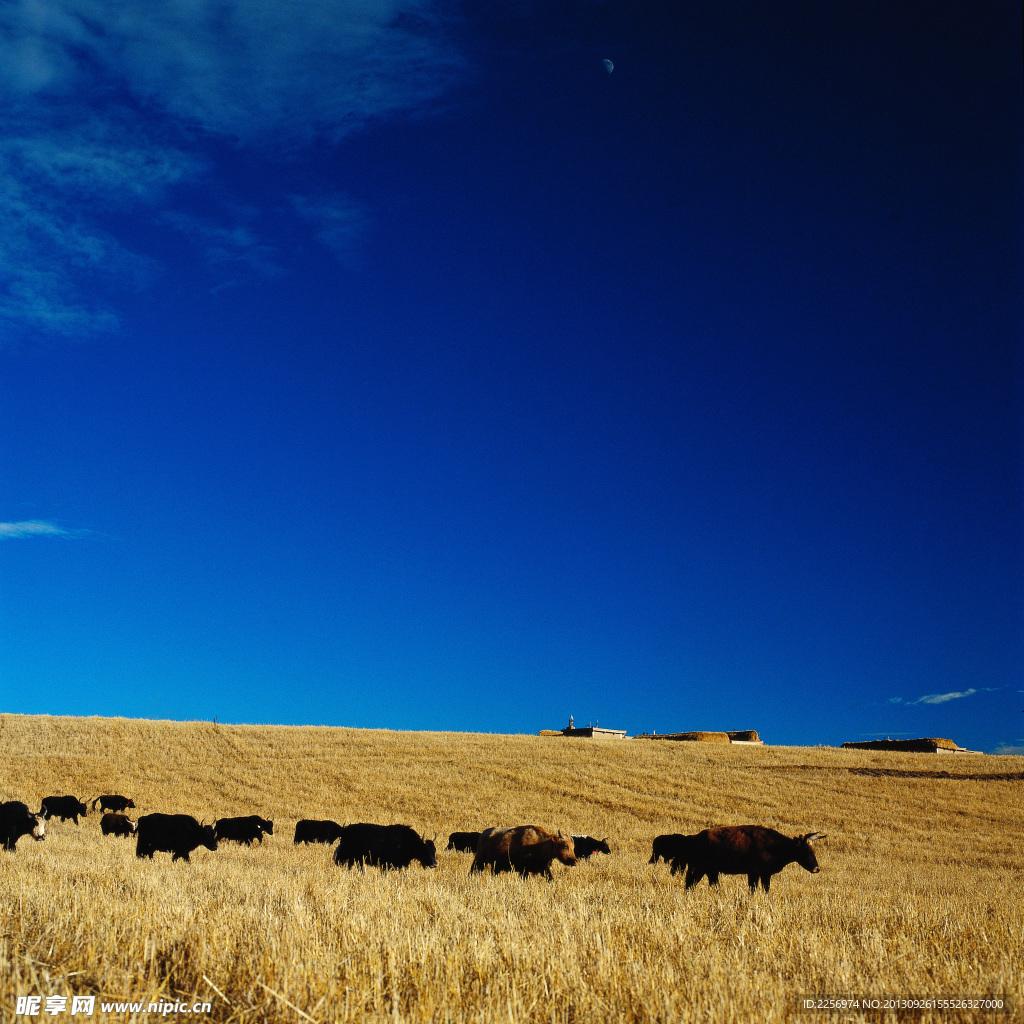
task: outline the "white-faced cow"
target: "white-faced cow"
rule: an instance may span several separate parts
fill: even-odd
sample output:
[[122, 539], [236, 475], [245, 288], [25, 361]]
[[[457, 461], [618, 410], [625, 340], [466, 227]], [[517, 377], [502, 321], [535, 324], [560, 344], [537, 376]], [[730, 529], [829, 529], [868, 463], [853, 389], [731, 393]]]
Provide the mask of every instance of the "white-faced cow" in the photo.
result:
[[472, 832], [454, 832], [450, 834], [446, 849], [461, 852], [475, 852], [478, 843], [481, 835], [480, 831]]
[[41, 816], [45, 813], [47, 817], [60, 818], [63, 823], [70, 817], [78, 826], [78, 818], [87, 816], [87, 805], [73, 796], [49, 796], [43, 799], [41, 809], [39, 813]]
[[137, 833], [137, 823], [122, 814], [108, 812], [101, 817], [101, 831], [103, 835], [112, 835], [122, 837], [129, 837]]
[[131, 799], [122, 795], [112, 794], [108, 794], [99, 796], [91, 801], [91, 808], [95, 811], [98, 803], [101, 810], [106, 811], [118, 812], [122, 813], [127, 810], [136, 808], [135, 802]]
[[302, 819], [296, 824], [293, 842], [297, 844], [301, 843], [305, 844], [316, 843], [333, 844], [342, 834], [342, 826], [332, 820], [324, 820]]
[[418, 834], [412, 827], [405, 825], [384, 825], [364, 823], [343, 826], [333, 857], [335, 864], [351, 867], [358, 865], [362, 871], [364, 863], [379, 867], [383, 870], [408, 867], [415, 859], [425, 868], [433, 868], [437, 866], [435, 842]]
[[9, 801], [0, 804], [0, 844], [5, 850], [14, 852], [19, 838], [30, 834], [35, 841], [45, 840], [45, 820], [47, 814], [33, 815], [25, 803], [18, 801]]
[[[691, 889], [706, 875], [710, 885], [717, 885], [721, 874], [746, 874], [751, 892], [755, 891], [759, 882], [767, 893], [770, 888], [770, 878], [794, 861], [811, 873], [820, 871], [811, 842], [826, 837], [821, 833], [810, 833], [794, 837], [788, 837], [770, 828], [752, 825], [739, 826], [726, 826], [705, 830], [691, 837], [685, 851], [686, 873], [685, 888]], [[682, 869], [682, 862], [677, 858], [673, 863], [673, 873]]]
[[594, 853], [603, 853], [607, 855], [611, 853], [607, 838], [600, 840], [588, 835], [580, 835], [572, 834], [575, 856], [588, 861]]
[[482, 832], [469, 873], [481, 872], [489, 865], [495, 874], [514, 870], [524, 877], [533, 874], [544, 875], [548, 880], [552, 880], [550, 865], [556, 859], [567, 866], [574, 866], [577, 861], [571, 836], [564, 836], [560, 831], [555, 835], [537, 825], [524, 825], [511, 828], [489, 828]]
[[214, 825], [215, 834], [218, 841], [230, 840], [251, 846], [254, 840], [262, 844], [263, 834], [273, 835], [273, 822], [255, 815], [218, 819]]
[[138, 818], [136, 833], [137, 837], [136, 856], [152, 858], [155, 851], [172, 852], [172, 861], [182, 859], [188, 862], [192, 851], [201, 845], [214, 852], [218, 845], [213, 826], [199, 823], [192, 815], [153, 813]]

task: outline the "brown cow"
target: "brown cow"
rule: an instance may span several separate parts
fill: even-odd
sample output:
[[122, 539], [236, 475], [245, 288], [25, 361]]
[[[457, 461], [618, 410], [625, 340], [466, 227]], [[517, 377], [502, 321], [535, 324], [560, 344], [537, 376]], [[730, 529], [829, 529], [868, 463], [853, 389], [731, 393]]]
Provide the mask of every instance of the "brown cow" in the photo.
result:
[[124, 837], [129, 837], [137, 832], [137, 824], [124, 815], [116, 813], [105, 813], [101, 819], [101, 830], [103, 835], [112, 835]]
[[810, 833], [794, 838], [762, 826], [746, 825], [741, 826], [724, 826], [705, 830], [689, 838], [684, 855], [672, 861], [672, 874], [686, 865], [686, 889], [693, 888], [706, 874], [710, 885], [717, 885], [721, 874], [746, 874], [751, 892], [755, 892], [759, 882], [768, 893], [771, 877], [790, 863], [796, 862], [811, 873], [820, 871], [811, 842], [826, 837], [821, 833]]
[[481, 835], [469, 873], [483, 871], [486, 866], [490, 865], [494, 874], [515, 870], [524, 877], [531, 874], [542, 874], [549, 880], [553, 880], [549, 865], [556, 859], [570, 867], [577, 863], [572, 838], [564, 836], [560, 831], [555, 835], [536, 825], [523, 825], [512, 828], [488, 828]]

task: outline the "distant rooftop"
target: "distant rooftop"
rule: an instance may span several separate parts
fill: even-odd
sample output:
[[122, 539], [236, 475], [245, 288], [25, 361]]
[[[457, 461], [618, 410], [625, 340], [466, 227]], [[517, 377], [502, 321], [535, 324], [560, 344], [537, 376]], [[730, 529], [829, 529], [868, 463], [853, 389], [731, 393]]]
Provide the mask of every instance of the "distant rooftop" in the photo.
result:
[[958, 746], [953, 740], [946, 738], [927, 737], [912, 739], [891, 739], [851, 742], [843, 742], [842, 749], [853, 749], [876, 750], [912, 752], [941, 753], [974, 752]]
[[625, 738], [626, 734], [626, 730], [620, 730], [597, 727], [598, 726], [586, 726], [578, 728], [572, 727], [567, 727], [560, 731], [562, 735], [571, 737], [594, 738]]
[[638, 735], [637, 739], [645, 739], [668, 740], [686, 742], [705, 742], [727, 744], [764, 745], [756, 730], [740, 730], [738, 731], [704, 731], [669, 733], [655, 733]]

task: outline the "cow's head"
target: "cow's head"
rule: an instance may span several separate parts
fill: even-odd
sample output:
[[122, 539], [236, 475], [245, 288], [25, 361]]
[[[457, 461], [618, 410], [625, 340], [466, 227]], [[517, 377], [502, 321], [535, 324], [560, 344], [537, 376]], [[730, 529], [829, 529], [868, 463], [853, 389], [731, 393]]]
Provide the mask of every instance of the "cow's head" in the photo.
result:
[[33, 822], [31, 832], [32, 838], [36, 841], [40, 841], [45, 840], [46, 835], [45, 826], [45, 815], [32, 815]]
[[218, 842], [213, 825], [207, 825], [203, 822], [200, 826], [199, 836], [201, 845], [212, 851], [216, 851], [218, 847]]
[[264, 833], [271, 835], [273, 835], [273, 821], [265, 819], [260, 819], [260, 825]]
[[421, 846], [419, 854], [416, 857], [424, 868], [433, 868], [437, 866], [436, 851], [436, 846], [434, 840], [427, 840], [424, 835], [421, 839]]
[[130, 797], [127, 801], [126, 808], [135, 809], [136, 806], [133, 800]]
[[137, 833], [138, 826], [137, 822], [126, 819], [130, 833], [133, 834]]
[[610, 855], [611, 851], [606, 837], [598, 842], [597, 851], [606, 854]]
[[82, 817], [87, 816], [87, 805], [82, 802], [78, 802], [78, 812]]
[[812, 845], [813, 841], [825, 839], [826, 835], [822, 833], [809, 833], [796, 838], [797, 848], [796, 863], [812, 873], [818, 873], [820, 869]]
[[573, 866], [577, 864], [573, 839], [559, 831], [553, 843], [553, 852], [555, 859], [568, 866]]

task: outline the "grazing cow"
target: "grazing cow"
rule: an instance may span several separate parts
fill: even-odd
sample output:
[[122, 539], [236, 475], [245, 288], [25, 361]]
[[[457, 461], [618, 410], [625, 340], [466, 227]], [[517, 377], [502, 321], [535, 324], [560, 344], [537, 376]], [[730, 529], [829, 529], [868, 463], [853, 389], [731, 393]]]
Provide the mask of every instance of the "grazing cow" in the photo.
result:
[[691, 836], [680, 834], [664, 834], [656, 837], [652, 844], [652, 854], [648, 864], [657, 864], [662, 858], [667, 864], [679, 858], [685, 868], [685, 853]]
[[350, 868], [358, 864], [362, 871], [365, 862], [385, 870], [392, 868], [406, 868], [416, 859], [425, 868], [437, 867], [436, 848], [433, 840], [427, 840], [408, 825], [384, 825], [360, 823], [342, 826], [339, 841], [334, 853], [334, 862], [340, 866], [344, 864]]
[[218, 819], [213, 826], [218, 841], [232, 840], [250, 846], [254, 840], [258, 841], [262, 844], [263, 834], [273, 835], [273, 822], [255, 815]]
[[572, 837], [575, 854], [577, 858], [582, 858], [588, 861], [592, 854], [598, 852], [610, 855], [611, 851], [606, 838], [602, 840], [598, 840], [588, 835], [579, 835], [573, 834]]
[[96, 810], [97, 802], [100, 806], [100, 809], [104, 811], [123, 812], [129, 809], [135, 809], [136, 805], [132, 799], [121, 795], [110, 794], [98, 796], [91, 803], [92, 810]]
[[515, 870], [524, 877], [531, 874], [543, 874], [548, 880], [552, 880], [550, 865], [555, 859], [570, 867], [577, 863], [572, 838], [564, 836], [560, 831], [555, 835], [536, 825], [523, 825], [512, 828], [491, 828], [483, 831], [469, 872], [483, 871], [489, 864], [495, 874]]
[[138, 825], [123, 814], [113, 813], [105, 813], [101, 819], [101, 831], [103, 835], [113, 835], [123, 837], [129, 837], [137, 832]]
[[199, 823], [191, 815], [152, 813], [139, 818], [136, 824], [137, 843], [135, 856], [153, 858], [153, 852], [159, 851], [172, 853], [172, 861], [182, 859], [188, 862], [192, 851], [201, 845], [214, 852], [218, 845], [213, 826]]
[[461, 852], [475, 852], [480, 837], [482, 833], [478, 831], [476, 832], [455, 832], [450, 835], [446, 849]]
[[11, 801], [0, 804], [0, 841], [5, 850], [13, 852], [19, 839], [25, 835], [31, 835], [35, 841], [45, 840], [45, 820], [47, 814], [33, 815], [25, 803], [18, 801]]
[[332, 844], [342, 835], [342, 826], [332, 820], [320, 820], [304, 819], [297, 822], [293, 843], [319, 843]]
[[[809, 872], [816, 873], [820, 870], [811, 842], [826, 837], [821, 833], [811, 833], [791, 838], [769, 828], [751, 825], [721, 827], [705, 830], [691, 837], [686, 852], [686, 889], [693, 888], [706, 874], [710, 885], [717, 885], [721, 874], [746, 874], [751, 892], [755, 891], [759, 881], [767, 894], [770, 888], [770, 878], [791, 862], [798, 863]], [[682, 869], [682, 864], [673, 860], [673, 873]]]
[[39, 815], [44, 815], [50, 817], [59, 817], [63, 823], [71, 817], [78, 826], [78, 818], [87, 816], [87, 805], [73, 796], [49, 796], [43, 799]]

